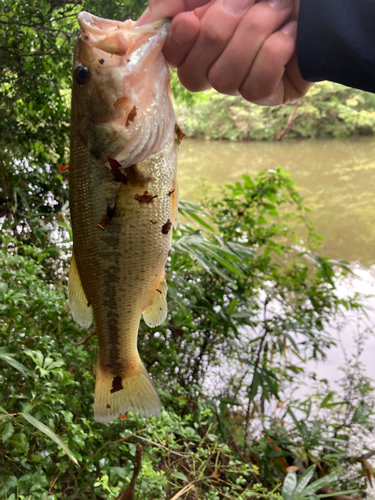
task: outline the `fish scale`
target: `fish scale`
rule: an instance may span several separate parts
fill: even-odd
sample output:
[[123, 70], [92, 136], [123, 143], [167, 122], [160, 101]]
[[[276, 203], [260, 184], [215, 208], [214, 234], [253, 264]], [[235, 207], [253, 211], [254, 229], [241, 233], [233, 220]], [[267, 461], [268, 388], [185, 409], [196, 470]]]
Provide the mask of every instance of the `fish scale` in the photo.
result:
[[[160, 80], [151, 91], [151, 106], [142, 109], [142, 101], [137, 102], [136, 114], [131, 102], [124, 110], [112, 104], [115, 133], [111, 133], [109, 117], [112, 103], [127, 102], [115, 85], [102, 85], [110, 79], [104, 63], [95, 66], [97, 60], [104, 57], [100, 48], [101, 39], [98, 43], [91, 41], [105, 21], [105, 30], [111, 30], [111, 41], [116, 40], [110, 22], [85, 13], [79, 20], [85, 31], [85, 41], [81, 39], [76, 50], [74, 66], [79, 69], [83, 61], [92, 74], [87, 83], [73, 83], [70, 176], [70, 200], [73, 234], [73, 255], [69, 283], [69, 300], [74, 317], [85, 327], [91, 322], [90, 310], [94, 317], [99, 344], [94, 410], [96, 421], [107, 422], [130, 409], [146, 415], [156, 415], [160, 410], [160, 401], [138, 354], [137, 345], [138, 329], [142, 313], [148, 326], [158, 326], [166, 317], [166, 286], [164, 268], [171, 248], [172, 228], [177, 212], [176, 179], [178, 140], [173, 109], [170, 101], [169, 74], [161, 52], [163, 35], [153, 26], [149, 27], [151, 41], [158, 36], [154, 44], [158, 53], [153, 65], [148, 71], [162, 71]], [[135, 164], [125, 154], [112, 158], [105, 154], [113, 151], [112, 136], [123, 151], [137, 151], [137, 159], [141, 153], [145, 158]], [[94, 109], [98, 88], [101, 89], [100, 106], [105, 103], [106, 129], [100, 122], [100, 109]], [[139, 32], [127, 23], [120, 43], [132, 36], [139, 37]], [[131, 148], [132, 135], [138, 142], [140, 129], [144, 137], [153, 137], [152, 141], [139, 143]], [[148, 74], [140, 93], [147, 94], [145, 85], [153, 81]], [[119, 120], [126, 124], [122, 138]], [[155, 123], [154, 129], [146, 133], [150, 123]], [[133, 60], [132, 72], [138, 68]], [[109, 43], [105, 38], [105, 47], [108, 51]], [[126, 113], [131, 113], [132, 121], [128, 119]], [[114, 175], [117, 168], [121, 175]], [[143, 39], [147, 28], [143, 28]], [[152, 150], [147, 155], [147, 147]]]

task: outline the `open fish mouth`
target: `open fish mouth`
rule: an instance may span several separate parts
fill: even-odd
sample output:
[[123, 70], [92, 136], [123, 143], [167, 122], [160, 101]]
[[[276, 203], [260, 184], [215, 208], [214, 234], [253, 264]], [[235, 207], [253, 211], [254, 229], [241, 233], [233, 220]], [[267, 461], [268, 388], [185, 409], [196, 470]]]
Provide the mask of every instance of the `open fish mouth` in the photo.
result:
[[170, 24], [169, 18], [162, 19], [150, 24], [138, 27], [135, 27], [135, 21], [129, 20], [122, 22], [110, 20], [98, 17], [85, 11], [81, 11], [77, 16], [81, 29], [81, 39], [89, 45], [112, 55], [124, 56], [128, 56], [136, 51], [156, 35], [158, 39], [158, 45], [164, 43]]

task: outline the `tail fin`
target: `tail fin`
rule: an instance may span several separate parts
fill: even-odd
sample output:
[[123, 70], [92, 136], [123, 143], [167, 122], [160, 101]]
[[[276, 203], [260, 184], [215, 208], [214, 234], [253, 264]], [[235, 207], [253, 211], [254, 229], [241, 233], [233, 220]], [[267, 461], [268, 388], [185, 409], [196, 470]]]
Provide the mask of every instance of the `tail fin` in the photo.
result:
[[97, 368], [95, 394], [94, 413], [96, 422], [107, 423], [119, 417], [120, 413], [124, 414], [128, 411], [131, 410], [145, 416], [154, 416], [158, 415], [161, 409], [161, 402], [148, 374], [139, 357], [139, 363], [136, 370], [132, 369], [130, 374], [122, 373], [115, 375], [102, 369], [99, 362]]

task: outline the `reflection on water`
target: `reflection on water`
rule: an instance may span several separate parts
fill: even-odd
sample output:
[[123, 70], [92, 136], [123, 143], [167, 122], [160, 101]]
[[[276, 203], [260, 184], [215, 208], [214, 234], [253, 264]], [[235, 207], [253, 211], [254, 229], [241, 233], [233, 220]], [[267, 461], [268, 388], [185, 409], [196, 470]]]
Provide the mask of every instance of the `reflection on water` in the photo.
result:
[[213, 186], [226, 182], [237, 182], [245, 172], [253, 177], [258, 172], [265, 169], [273, 169], [279, 166], [290, 172], [292, 179], [295, 180], [308, 208], [312, 209], [311, 216], [317, 233], [323, 237], [324, 246], [322, 252], [325, 256], [360, 262], [363, 266], [368, 267], [375, 263], [375, 138], [357, 138], [338, 140], [315, 140], [271, 143], [265, 142], [236, 143], [224, 141], [184, 140], [181, 145], [179, 161], [179, 184], [181, 197], [190, 200], [199, 198], [199, 187], [204, 177]]

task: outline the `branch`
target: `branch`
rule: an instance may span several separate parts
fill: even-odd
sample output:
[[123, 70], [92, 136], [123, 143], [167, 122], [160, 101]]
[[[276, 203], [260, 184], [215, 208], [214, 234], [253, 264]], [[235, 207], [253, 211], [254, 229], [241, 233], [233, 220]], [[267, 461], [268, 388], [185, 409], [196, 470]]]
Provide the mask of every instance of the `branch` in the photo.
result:
[[136, 448], [136, 452], [134, 462], [134, 469], [132, 478], [126, 489], [117, 496], [116, 500], [134, 500], [134, 496], [136, 481], [141, 469], [142, 459], [142, 445], [137, 442]]
[[291, 127], [292, 123], [298, 109], [298, 108], [299, 105], [297, 103], [294, 107], [294, 108], [287, 121], [286, 127], [281, 131], [277, 132], [275, 135], [276, 140], [280, 141], [287, 132], [288, 132]]
[[89, 335], [85, 337], [85, 338], [78, 342], [74, 344], [76, 348], [77, 347], [81, 345], [88, 340], [96, 333], [96, 329], [93, 329], [89, 334]]
[[374, 450], [367, 452], [367, 453], [360, 456], [349, 457], [350, 461], [358, 461], [367, 460], [375, 456], [375, 450]]

